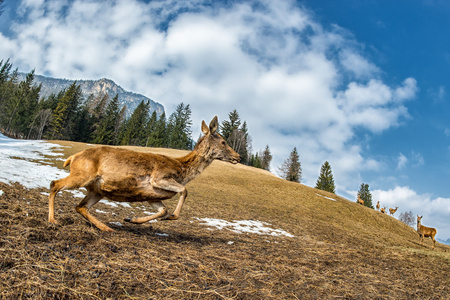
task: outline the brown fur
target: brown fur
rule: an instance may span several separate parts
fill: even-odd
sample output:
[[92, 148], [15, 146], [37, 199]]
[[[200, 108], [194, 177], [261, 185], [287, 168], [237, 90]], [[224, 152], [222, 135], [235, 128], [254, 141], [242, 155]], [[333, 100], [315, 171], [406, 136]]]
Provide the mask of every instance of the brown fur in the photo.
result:
[[[85, 187], [88, 192], [86, 196], [76, 207], [76, 211], [100, 229], [106, 231], [114, 231], [89, 213], [88, 209], [103, 198], [121, 202], [130, 202], [147, 201], [159, 211], [151, 216], [136, 218], [128, 218], [124, 221], [136, 223], [143, 223], [161, 217], [171, 220], [178, 219], [183, 204], [187, 196], [186, 184], [197, 176], [216, 159], [234, 163], [239, 162], [240, 157], [225, 141], [220, 135], [216, 133], [218, 126], [218, 121], [216, 116], [208, 127], [203, 120], [202, 125], [202, 131], [205, 135], [200, 140], [193, 151], [183, 157], [175, 158], [157, 154], [136, 152], [129, 150], [104, 146], [87, 149], [68, 158], [64, 163], [64, 167], [70, 165], [70, 175], [65, 178], [51, 182], [50, 186], [49, 207], [49, 222], [57, 224], [54, 215], [54, 200], [57, 193], [62, 190], [67, 190]], [[161, 201], [171, 198], [181, 192], [179, 201], [172, 215], [166, 217], [167, 210]]]
[[435, 239], [435, 235], [437, 234], [437, 230], [434, 228], [428, 227], [421, 225], [421, 219], [424, 217], [422, 216], [417, 215], [417, 231], [419, 235], [419, 239], [423, 245], [424, 239], [424, 237], [429, 237], [432, 239], [433, 243], [432, 249], [436, 248], [435, 247], [436, 240]]
[[378, 210], [380, 210], [380, 203], [381, 202], [377, 201], [376, 208]]
[[398, 206], [396, 206], [394, 210], [394, 208], [389, 208], [390, 215], [393, 216], [397, 210], [398, 208]]
[[359, 195], [358, 196], [357, 203], [362, 204], [360, 205], [364, 205], [364, 201], [361, 199]]
[[381, 207], [380, 212], [387, 214], [386, 213], [386, 206], [382, 208]]

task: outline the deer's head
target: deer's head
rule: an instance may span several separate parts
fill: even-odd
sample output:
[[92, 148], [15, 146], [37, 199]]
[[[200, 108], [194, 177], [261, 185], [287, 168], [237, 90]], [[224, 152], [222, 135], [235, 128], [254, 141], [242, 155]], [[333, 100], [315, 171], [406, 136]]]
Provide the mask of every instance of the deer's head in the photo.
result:
[[196, 147], [200, 151], [204, 153], [212, 159], [216, 159], [228, 162], [235, 164], [240, 161], [240, 155], [233, 150], [227, 143], [220, 134], [217, 133], [218, 125], [218, 120], [217, 116], [215, 116], [208, 127], [204, 121], [202, 121], [202, 126], [201, 128], [204, 136], [198, 143]]
[[421, 216], [417, 215], [417, 223], [419, 226], [421, 219], [424, 217], [422, 216]]

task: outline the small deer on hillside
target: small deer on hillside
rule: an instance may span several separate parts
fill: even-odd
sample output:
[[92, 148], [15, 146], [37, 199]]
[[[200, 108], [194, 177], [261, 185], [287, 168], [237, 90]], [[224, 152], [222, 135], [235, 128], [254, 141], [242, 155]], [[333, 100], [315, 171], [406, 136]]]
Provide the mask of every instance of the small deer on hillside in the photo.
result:
[[393, 216], [397, 210], [398, 208], [398, 206], [396, 206], [394, 210], [394, 208], [389, 208], [390, 215]]
[[358, 195], [357, 203], [362, 204], [360, 205], [364, 205], [364, 201], [360, 198], [360, 195]]
[[[51, 182], [49, 200], [49, 222], [56, 224], [57, 222], [54, 217], [54, 205], [55, 195], [62, 190], [69, 190], [83, 187], [87, 188], [87, 196], [75, 207], [78, 213], [102, 231], [115, 231], [89, 213], [90, 208], [103, 198], [121, 202], [135, 202], [148, 201], [158, 212], [150, 216], [126, 218], [125, 221], [138, 224], [159, 218], [170, 220], [177, 220], [187, 195], [186, 184], [197, 176], [216, 159], [236, 164], [240, 161], [240, 157], [217, 132], [218, 126], [218, 120], [216, 115], [210, 123], [209, 128], [203, 120], [201, 129], [204, 135], [199, 141], [192, 152], [183, 157], [175, 158], [149, 153], [143, 153], [119, 148], [102, 146], [85, 150], [70, 157], [65, 161], [64, 166], [70, 165], [70, 175], [62, 179]], [[179, 201], [172, 215], [167, 216], [167, 210], [162, 201], [173, 197], [180, 192]]]
[[386, 214], [386, 206], [385, 206], [381, 208], [380, 211], [381, 212], [385, 214]]
[[380, 203], [381, 202], [377, 201], [376, 208], [378, 210], [380, 210]]
[[433, 246], [432, 249], [436, 248], [435, 247], [436, 240], [435, 239], [435, 235], [437, 234], [437, 230], [434, 228], [432, 228], [421, 225], [421, 219], [424, 217], [422, 216], [417, 215], [417, 231], [419, 235], [419, 239], [423, 245], [424, 239], [424, 237], [429, 237], [431, 238], [433, 242]]

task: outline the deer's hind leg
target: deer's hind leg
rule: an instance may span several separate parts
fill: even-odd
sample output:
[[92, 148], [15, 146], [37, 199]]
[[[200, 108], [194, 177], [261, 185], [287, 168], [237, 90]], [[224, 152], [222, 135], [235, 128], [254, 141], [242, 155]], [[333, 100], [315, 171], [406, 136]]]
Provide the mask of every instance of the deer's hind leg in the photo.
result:
[[102, 195], [90, 189], [88, 189], [88, 193], [86, 196], [76, 207], [77, 212], [81, 214], [84, 218], [90, 222], [98, 228], [103, 231], [115, 232], [116, 231], [112, 229], [100, 221], [89, 213], [89, 209], [95, 204], [100, 201], [103, 197]]
[[158, 212], [149, 216], [143, 217], [139, 217], [127, 218], [123, 221], [139, 224], [162, 217], [166, 216], [167, 212], [167, 210], [163, 203], [160, 201], [156, 201], [158, 202], [149, 202], [152, 207], [158, 210]]

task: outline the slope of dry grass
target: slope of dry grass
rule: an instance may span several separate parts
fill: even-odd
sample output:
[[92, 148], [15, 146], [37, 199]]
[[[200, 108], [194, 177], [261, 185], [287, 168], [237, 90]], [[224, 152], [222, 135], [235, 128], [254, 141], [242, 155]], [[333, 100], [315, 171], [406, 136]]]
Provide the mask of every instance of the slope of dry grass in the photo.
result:
[[[284, 181], [264, 171], [215, 161], [205, 172], [188, 185], [189, 195], [179, 220], [137, 225], [126, 223], [122, 226], [110, 225], [117, 233], [99, 232], [74, 211], [74, 206], [81, 200], [64, 191], [56, 198], [56, 217], [62, 225], [54, 226], [47, 223], [47, 189], [28, 190], [17, 184], [11, 185], [0, 184], [3, 194], [0, 198], [0, 296], [6, 299], [296, 299], [444, 299], [449, 297], [450, 247], [438, 243], [435, 251], [431, 251], [431, 239], [421, 246], [414, 229], [393, 218], [334, 195], [302, 185]], [[258, 220], [289, 232], [296, 237], [284, 237], [235, 233], [226, 229], [219, 230], [202, 225], [197, 219], [205, 217], [228, 220]], [[99, 202], [91, 211], [104, 222], [119, 222], [131, 215], [142, 215], [148, 208], [145, 203], [128, 207], [112, 207]], [[91, 146], [79, 143], [57, 142], [65, 146], [65, 157]], [[151, 151], [177, 156], [186, 152], [175, 150], [134, 148], [140, 151]], [[164, 202], [171, 210], [175, 207], [177, 198]], [[62, 161], [53, 162], [61, 167]]]

